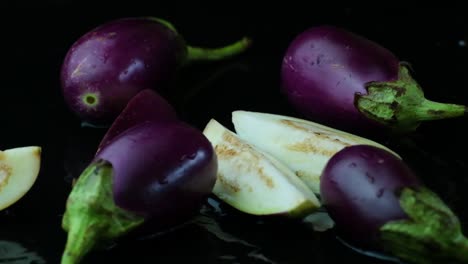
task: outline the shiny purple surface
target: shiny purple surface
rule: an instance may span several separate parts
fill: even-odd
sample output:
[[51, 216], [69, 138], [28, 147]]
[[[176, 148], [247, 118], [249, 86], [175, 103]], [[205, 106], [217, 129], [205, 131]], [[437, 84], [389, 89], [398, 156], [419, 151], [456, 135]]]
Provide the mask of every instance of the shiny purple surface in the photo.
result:
[[130, 100], [124, 109], [119, 115], [108, 130], [101, 141], [98, 149], [100, 149], [111, 141], [122, 132], [140, 123], [148, 121], [159, 122], [173, 121], [177, 120], [177, 114], [174, 108], [162, 97], [156, 92], [150, 89], [146, 89], [141, 91]]
[[339, 152], [330, 159], [322, 174], [320, 190], [323, 203], [336, 223], [337, 228], [349, 239], [356, 243], [361, 243], [366, 246], [377, 245], [379, 228], [390, 220], [403, 219], [407, 217], [399, 204], [398, 192], [404, 187], [416, 187], [422, 184], [417, 177], [404, 162], [389, 152], [376, 147], [365, 145], [356, 145], [347, 147]]
[[[61, 84], [64, 97], [71, 110], [84, 120], [93, 123], [108, 122], [116, 117], [130, 99], [139, 91], [145, 89], [159, 89], [158, 85], [167, 80], [172, 76], [186, 53], [186, 48], [184, 42], [176, 33], [159, 23], [147, 18], [127, 18], [109, 22], [90, 31], [77, 40], [68, 51], [64, 60], [61, 71]], [[95, 93], [97, 97], [97, 105], [90, 107], [83, 103], [83, 96], [88, 93]]]
[[366, 93], [365, 84], [372, 81], [388, 81], [395, 80], [398, 76], [399, 60], [388, 50], [369, 40], [348, 31], [332, 26], [317, 26], [300, 33], [290, 44], [284, 56], [281, 69], [282, 90], [288, 97], [289, 102], [300, 112], [309, 119], [325, 122], [336, 127], [358, 128], [375, 126], [355, 108], [354, 99], [356, 93]]
[[210, 143], [201, 132], [190, 126], [180, 122], [163, 123], [144, 122], [128, 130], [117, 137], [98, 154], [95, 159], [103, 159], [108, 161], [113, 165], [114, 173], [113, 193], [116, 204], [125, 209], [152, 218], [170, 219], [177, 218], [171, 222], [176, 222], [180, 214], [193, 213], [197, 211], [208, 194], [210, 194], [215, 182], [217, 166], [216, 156]]

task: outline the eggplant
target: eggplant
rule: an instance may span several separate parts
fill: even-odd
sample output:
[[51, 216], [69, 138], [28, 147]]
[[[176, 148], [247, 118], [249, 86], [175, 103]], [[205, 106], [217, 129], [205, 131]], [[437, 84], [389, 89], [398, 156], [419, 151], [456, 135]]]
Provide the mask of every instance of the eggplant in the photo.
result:
[[86, 33], [73, 43], [67, 52], [63, 61], [60, 74], [62, 95], [68, 107], [84, 122], [95, 125], [106, 125], [112, 122], [127, 104], [130, 99], [143, 89], [153, 89], [159, 92], [168, 81], [176, 76], [179, 69], [191, 62], [221, 60], [242, 53], [250, 46], [250, 39], [244, 38], [232, 44], [219, 48], [206, 48], [194, 47], [187, 45], [184, 39], [170, 23], [161, 19], [150, 17], [126, 17], [104, 23]]
[[344, 148], [329, 159], [321, 175], [320, 191], [322, 204], [334, 221], [337, 232], [346, 242], [363, 249], [383, 252], [412, 263], [468, 263], [468, 240], [462, 233], [460, 221], [454, 213], [435, 192], [431, 191], [404, 161], [387, 150], [369, 145], [352, 145]]
[[[142, 230], [156, 232], [182, 224], [190, 219], [198, 212], [206, 198], [210, 195], [216, 181], [217, 159], [213, 147], [203, 133], [189, 124], [177, 119], [161, 119], [160, 115], [150, 116], [159, 113], [159, 105], [148, 104], [152, 101], [151, 96], [134, 98], [121, 115], [128, 117], [135, 116], [136, 119], [118, 118], [108, 131], [107, 140], [103, 141], [95, 156], [77, 180], [68, 197], [62, 223], [63, 230], [69, 232], [61, 263], [65, 264], [78, 263], [91, 251], [105, 244], [127, 237]], [[142, 104], [135, 104], [138, 100]]]
[[417, 82], [411, 75], [407, 63], [401, 61], [389, 50], [373, 41], [346, 29], [328, 25], [310, 27], [296, 36], [287, 47], [281, 66], [281, 90], [292, 107], [306, 118], [344, 130], [371, 134], [391, 131], [395, 133], [409, 133], [415, 131], [423, 121], [452, 118], [466, 115], [467, 110], [466, 106], [455, 104], [442, 103], [431, 101], [425, 98], [423, 90]]
[[99, 144], [97, 152], [121, 133], [137, 124], [148, 121], [161, 122], [166, 122], [179, 120], [176, 110], [161, 96], [153, 90], [149, 89], [144, 89], [136, 94], [128, 103], [109, 128]]

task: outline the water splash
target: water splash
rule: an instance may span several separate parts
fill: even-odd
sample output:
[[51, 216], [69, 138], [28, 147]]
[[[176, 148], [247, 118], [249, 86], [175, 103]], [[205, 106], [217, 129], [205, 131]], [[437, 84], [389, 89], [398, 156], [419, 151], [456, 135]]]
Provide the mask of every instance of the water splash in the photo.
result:
[[337, 240], [347, 247], [358, 253], [363, 255], [381, 260], [395, 263], [400, 264], [406, 264], [399, 259], [399, 258], [389, 255], [379, 252], [361, 249], [350, 244], [343, 239], [337, 236]]
[[10, 241], [0, 240], [0, 263], [17, 264], [44, 264], [47, 262], [35, 252], [30, 251], [18, 243]]
[[335, 223], [329, 215], [329, 213], [317, 211], [319, 212], [312, 213], [308, 215], [303, 219], [303, 223], [308, 227], [312, 228], [314, 231], [319, 232], [324, 232], [328, 230], [333, 228], [335, 225]]
[[254, 248], [258, 248], [257, 246], [250, 243], [222, 230], [222, 229], [218, 223], [212, 218], [207, 216], [202, 215], [198, 215], [194, 220], [194, 224], [195, 224], [203, 228], [207, 231], [215, 236], [219, 239], [225, 242], [229, 243], [233, 243], [240, 244], [245, 246]]

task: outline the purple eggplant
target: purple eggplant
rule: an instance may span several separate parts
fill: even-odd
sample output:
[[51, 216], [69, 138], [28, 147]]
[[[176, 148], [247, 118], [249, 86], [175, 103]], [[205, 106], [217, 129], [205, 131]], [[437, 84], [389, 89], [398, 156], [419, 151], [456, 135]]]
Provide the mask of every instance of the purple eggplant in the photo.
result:
[[406, 64], [402, 62], [390, 51], [377, 43], [342, 28], [325, 25], [310, 28], [296, 36], [289, 46], [284, 56], [281, 68], [281, 88], [291, 105], [301, 114], [307, 118], [326, 123], [335, 127], [352, 131], [380, 131], [388, 130], [400, 133], [405, 133], [413, 131], [424, 121], [451, 118], [466, 115], [467, 107], [461, 105], [440, 103], [427, 100], [424, 96], [423, 90], [411, 76]]
[[349, 243], [364, 249], [384, 252], [397, 257], [403, 260], [415, 263], [468, 263], [468, 240], [462, 233], [460, 221], [447, 205], [439, 198], [437, 194], [428, 189], [419, 178], [404, 161], [393, 154], [383, 149], [368, 145], [356, 145], [347, 147], [336, 153], [327, 163], [322, 173], [320, 189], [322, 202], [331, 217], [335, 222], [335, 226], [340, 236]]
[[201, 131], [179, 120], [159, 119], [162, 117], [150, 115], [162, 113], [156, 109], [161, 105], [144, 104], [153, 101], [156, 97], [135, 97], [122, 114], [128, 117], [135, 116], [136, 119], [117, 118], [115, 123], [108, 132], [108, 138], [96, 154], [94, 158], [78, 178], [68, 198], [65, 213], [62, 220], [62, 227], [69, 233], [61, 264], [79, 263], [86, 254], [103, 243], [112, 242], [142, 230], [156, 232], [182, 224], [198, 213], [204, 201], [211, 193], [216, 180], [217, 164], [216, 155], [211, 144]]
[[166, 100], [153, 90], [149, 89], [144, 89], [136, 94], [127, 104], [126, 106], [114, 121], [100, 142], [97, 152], [111, 141], [118, 135], [137, 124], [148, 121], [163, 122], [176, 121], [178, 118], [175, 109]]
[[153, 89], [159, 92], [167, 81], [176, 76], [177, 70], [191, 62], [203, 60], [219, 60], [239, 54], [249, 47], [250, 40], [246, 38], [224, 47], [211, 49], [188, 46], [183, 38], [169, 22], [160, 19], [149, 17], [129, 17], [115, 20], [105, 23], [91, 30], [79, 38], [71, 47], [66, 54], [61, 70], [61, 88], [66, 103], [74, 113], [78, 115], [82, 121], [96, 125], [107, 124], [112, 122], [133, 96], [143, 89]]

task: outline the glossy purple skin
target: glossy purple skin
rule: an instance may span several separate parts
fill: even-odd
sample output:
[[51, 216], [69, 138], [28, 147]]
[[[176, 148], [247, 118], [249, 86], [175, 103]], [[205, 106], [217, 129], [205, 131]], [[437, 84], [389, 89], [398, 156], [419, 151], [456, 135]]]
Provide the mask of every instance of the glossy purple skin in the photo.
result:
[[202, 202], [211, 192], [216, 180], [217, 160], [211, 144], [203, 134], [194, 128], [182, 122], [172, 122], [166, 123], [144, 122], [130, 129], [119, 135], [96, 156], [95, 160], [103, 159], [110, 162], [113, 167], [113, 190], [114, 200], [117, 206], [148, 218], [164, 219], [170, 222], [178, 222], [180, 216], [192, 213], [200, 208]]
[[322, 173], [320, 187], [321, 197], [323, 204], [336, 224], [337, 228], [346, 239], [356, 245], [367, 247], [375, 247], [379, 241], [379, 228], [389, 221], [407, 218], [399, 203], [398, 192], [404, 187], [417, 187], [422, 186], [421, 182], [408, 166], [400, 159], [386, 150], [368, 145], [355, 145], [344, 148], [333, 156], [328, 162]]
[[[175, 32], [163, 25], [149, 18], [125, 18], [106, 23], [88, 32], [77, 40], [66, 54], [61, 71], [61, 85], [63, 95], [68, 106], [84, 121], [92, 123], [102, 123], [111, 122], [120, 112], [131, 98], [143, 89], [158, 89], [160, 84], [172, 77], [187, 52], [183, 39]], [[98, 99], [97, 104], [89, 107], [82, 99], [88, 93], [95, 93]]]
[[102, 139], [97, 152], [102, 148], [113, 140], [118, 135], [128, 129], [136, 125], [147, 121], [158, 122], [163, 122], [176, 121], [178, 117], [175, 110], [166, 100], [153, 90], [146, 89], [141, 91], [130, 100], [124, 109], [115, 120]]
[[284, 56], [281, 71], [281, 84], [282, 90], [293, 107], [307, 118], [313, 120], [323, 122], [338, 128], [374, 128], [379, 126], [372, 120], [368, 119], [358, 111], [354, 102], [356, 93], [366, 94], [365, 84], [372, 81], [391, 81], [397, 79], [400, 62], [391, 52], [376, 43], [356, 34], [340, 28], [331, 26], [317, 26], [309, 29], [298, 35], [290, 44]]

